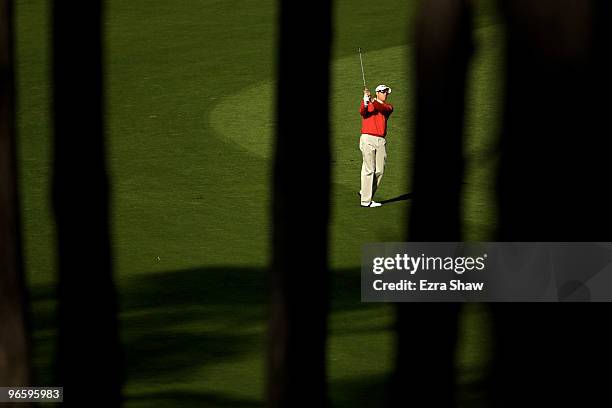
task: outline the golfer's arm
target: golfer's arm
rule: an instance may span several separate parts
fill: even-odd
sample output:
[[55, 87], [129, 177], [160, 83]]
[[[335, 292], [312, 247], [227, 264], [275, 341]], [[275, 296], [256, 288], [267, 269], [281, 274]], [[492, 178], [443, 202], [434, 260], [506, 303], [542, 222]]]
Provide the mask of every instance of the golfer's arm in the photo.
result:
[[388, 104], [382, 104], [377, 101], [373, 101], [370, 105], [372, 105], [372, 111], [376, 110], [377, 111], [387, 115], [389, 115], [393, 112], [393, 108], [392, 105]]
[[362, 99], [360, 107], [360, 115], [365, 118], [369, 115], [367, 114], [374, 112], [373, 102], [368, 103], [368, 106], [366, 107], [364, 106], [364, 102]]

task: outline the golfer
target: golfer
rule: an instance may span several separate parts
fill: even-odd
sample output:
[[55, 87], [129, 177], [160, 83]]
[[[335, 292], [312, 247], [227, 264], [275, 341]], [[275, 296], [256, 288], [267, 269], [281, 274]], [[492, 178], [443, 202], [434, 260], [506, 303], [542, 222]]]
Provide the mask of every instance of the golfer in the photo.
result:
[[387, 102], [388, 95], [391, 93], [391, 88], [382, 84], [376, 87], [376, 97], [372, 98], [368, 89], [365, 89], [363, 99], [361, 102], [360, 111], [362, 118], [362, 127], [359, 147], [362, 153], [363, 159], [361, 174], [361, 187], [360, 194], [362, 207], [378, 207], [382, 204], [372, 200], [373, 196], [377, 189], [384, 173], [386, 158], [386, 143], [387, 121], [393, 110], [393, 106]]

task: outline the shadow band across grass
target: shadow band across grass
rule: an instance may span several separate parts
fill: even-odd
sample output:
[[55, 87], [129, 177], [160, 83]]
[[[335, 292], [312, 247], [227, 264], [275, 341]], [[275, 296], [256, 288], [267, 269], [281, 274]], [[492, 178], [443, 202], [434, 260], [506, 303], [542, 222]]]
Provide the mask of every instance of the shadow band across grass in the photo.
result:
[[[264, 359], [268, 312], [268, 271], [263, 268], [226, 267], [202, 267], [131, 276], [118, 282], [121, 305], [120, 324], [127, 381], [123, 391], [125, 407], [257, 407], [263, 407]], [[355, 268], [334, 270], [332, 278], [332, 304], [329, 341], [339, 346], [334, 349], [345, 355], [344, 342], [364, 343], [374, 360], [385, 346], [376, 342], [390, 332], [388, 313], [393, 309], [380, 304], [360, 303], [360, 271]], [[40, 383], [53, 383], [49, 358], [41, 354], [53, 354], [55, 338], [55, 294], [52, 285], [39, 285], [30, 289], [33, 308], [38, 318], [34, 321], [36, 366]], [[366, 401], [369, 407], [384, 406], [389, 373], [362, 372], [329, 379], [330, 397], [335, 407], [355, 407]], [[351, 324], [344, 316], [353, 316], [360, 311], [367, 312], [372, 321]], [[329, 353], [328, 360], [335, 359], [333, 353]]]

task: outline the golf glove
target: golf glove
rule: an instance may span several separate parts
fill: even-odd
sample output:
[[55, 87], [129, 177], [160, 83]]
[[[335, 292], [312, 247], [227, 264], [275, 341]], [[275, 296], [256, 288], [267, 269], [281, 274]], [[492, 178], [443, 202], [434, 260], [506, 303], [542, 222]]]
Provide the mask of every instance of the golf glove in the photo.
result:
[[363, 98], [364, 102], [364, 106], [367, 106], [369, 102], [369, 97], [366, 95], [365, 94]]

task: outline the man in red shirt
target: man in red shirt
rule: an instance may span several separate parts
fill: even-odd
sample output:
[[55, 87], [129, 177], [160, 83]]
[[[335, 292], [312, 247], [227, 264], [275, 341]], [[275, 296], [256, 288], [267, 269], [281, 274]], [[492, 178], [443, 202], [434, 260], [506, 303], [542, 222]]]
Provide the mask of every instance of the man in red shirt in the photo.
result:
[[370, 91], [366, 88], [364, 91], [364, 96], [360, 108], [360, 113], [362, 117], [362, 125], [360, 141], [360, 149], [362, 153], [363, 159], [361, 174], [361, 187], [360, 194], [362, 207], [379, 207], [381, 204], [372, 200], [373, 195], [378, 187], [383, 176], [386, 158], [386, 143], [387, 121], [393, 110], [393, 106], [386, 102], [388, 96], [391, 92], [391, 88], [385, 85], [380, 85], [376, 87], [376, 98], [371, 98]]

